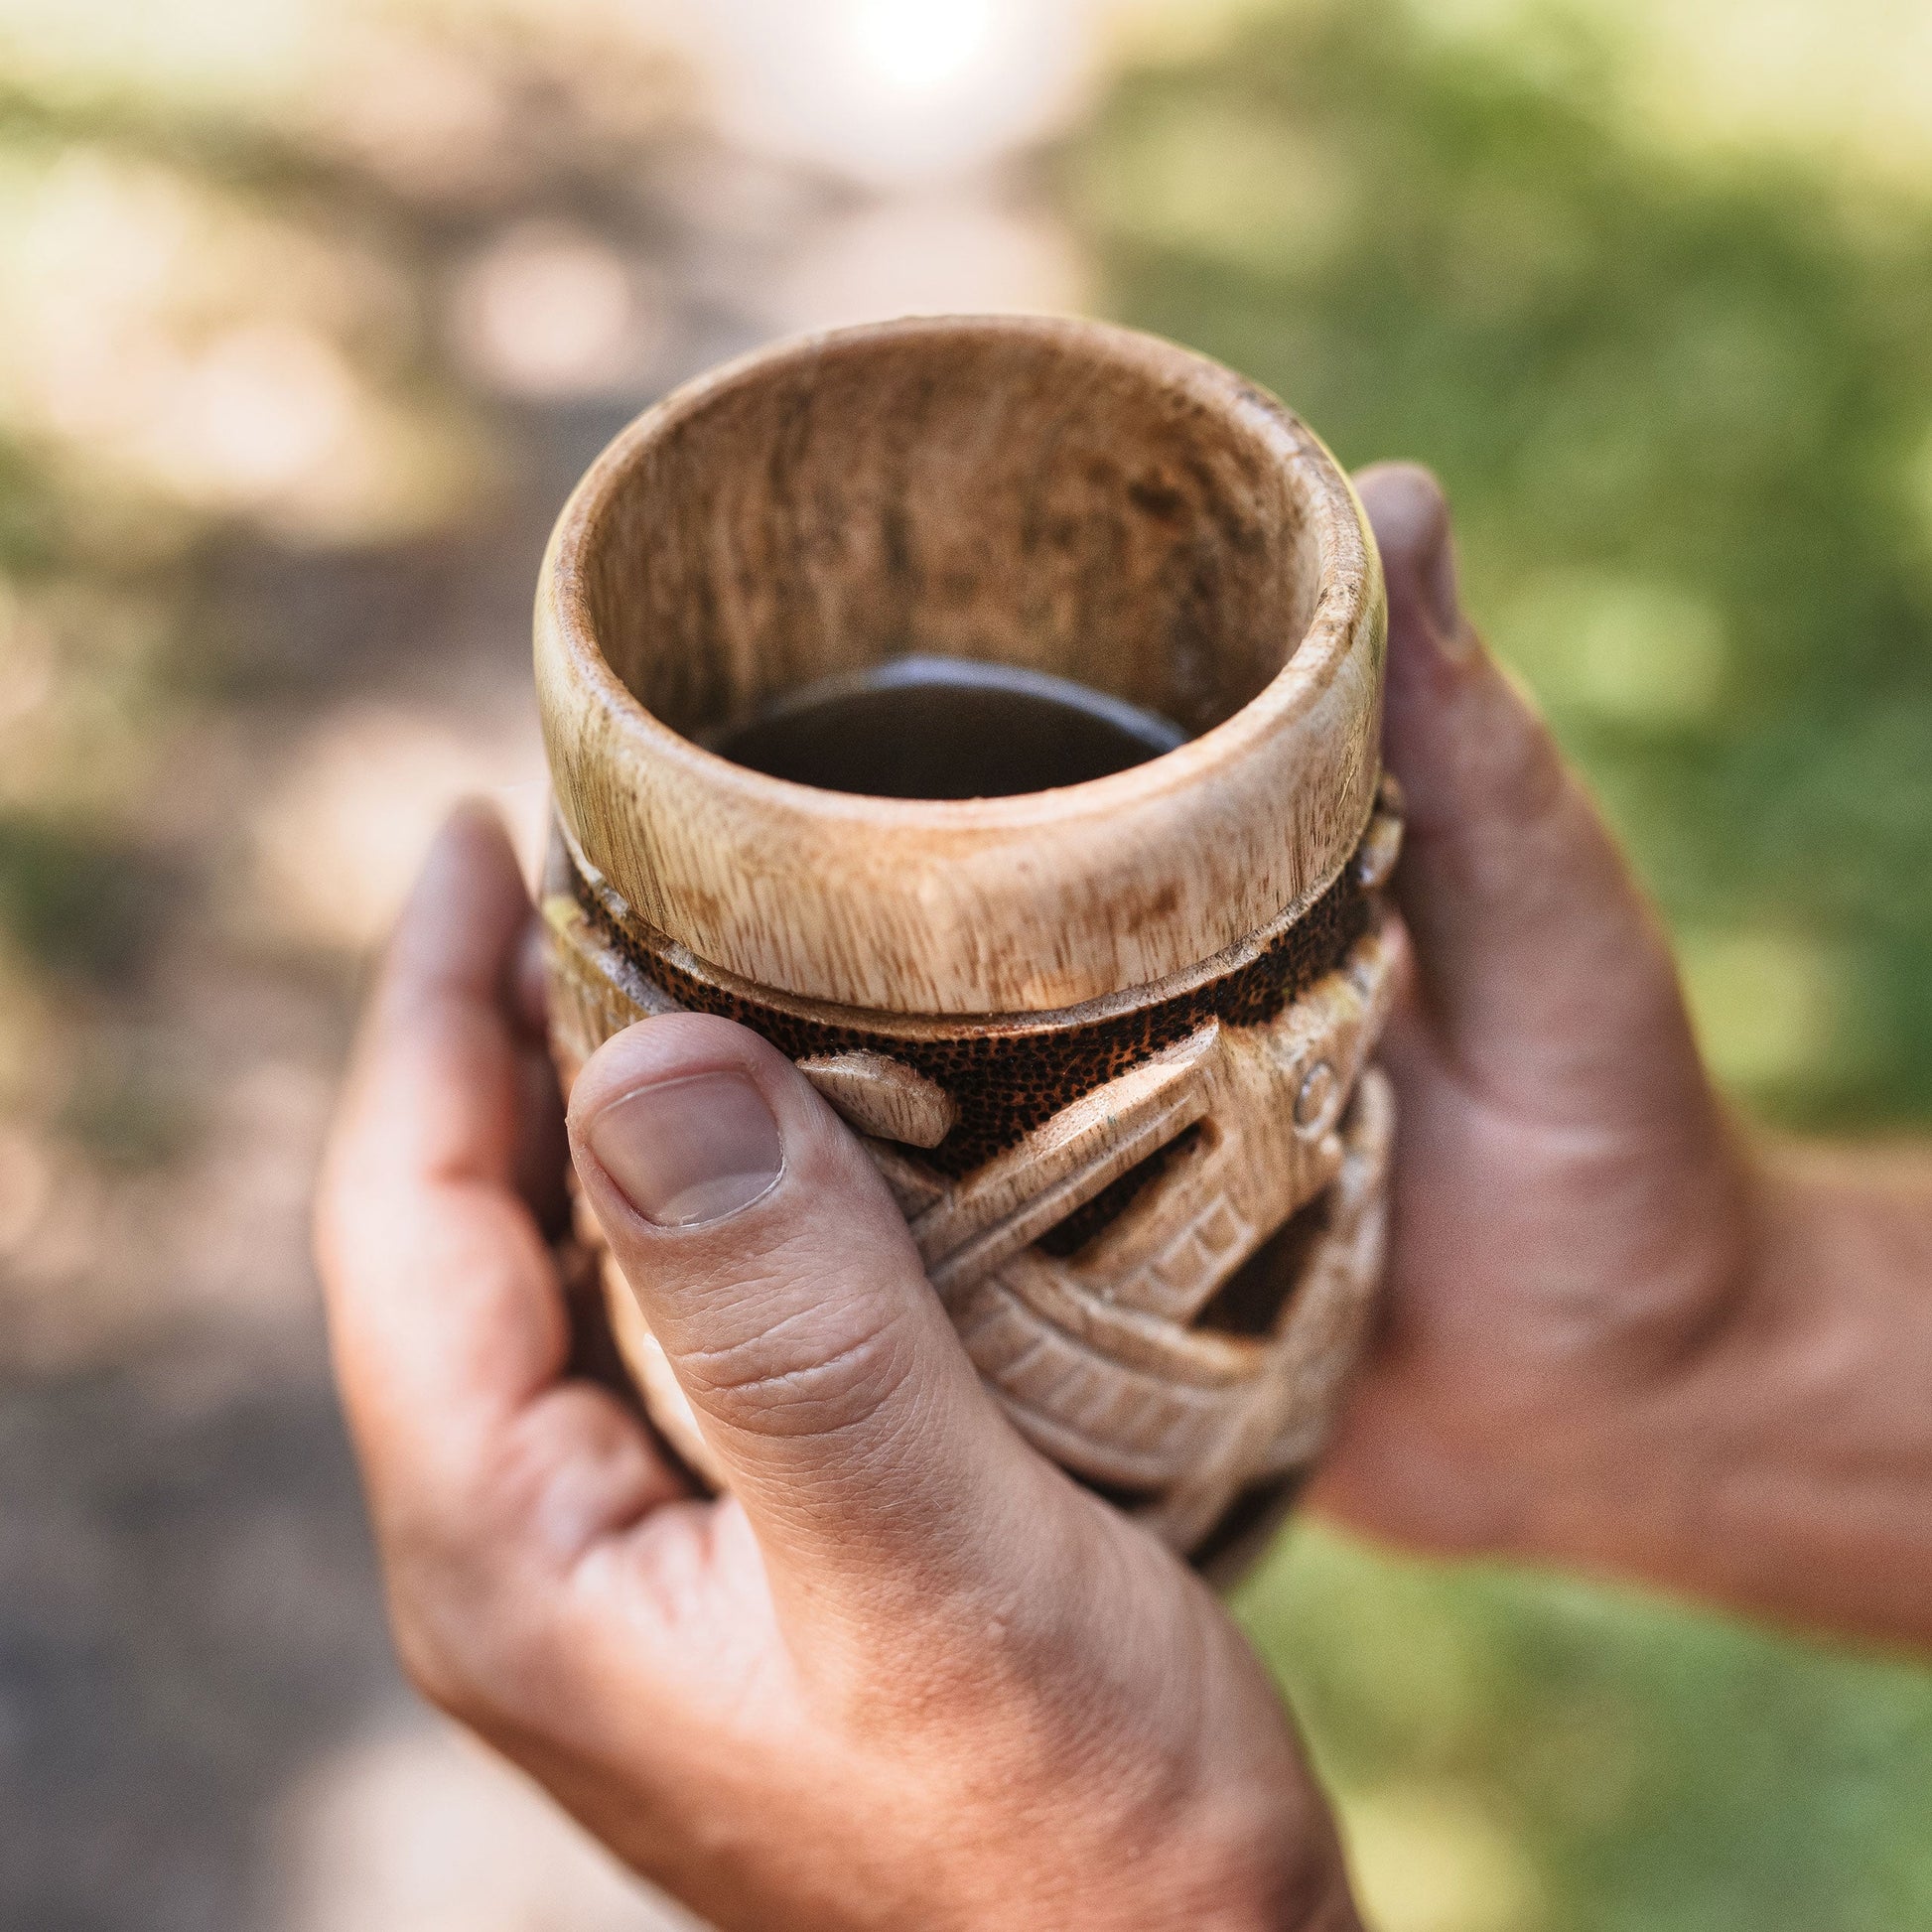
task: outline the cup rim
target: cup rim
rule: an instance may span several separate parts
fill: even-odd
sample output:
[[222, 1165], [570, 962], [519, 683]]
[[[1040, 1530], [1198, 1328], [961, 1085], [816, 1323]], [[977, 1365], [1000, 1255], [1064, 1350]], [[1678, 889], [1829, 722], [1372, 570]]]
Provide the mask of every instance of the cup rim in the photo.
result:
[[[1317, 436], [1273, 395], [1214, 360], [1143, 332], [1072, 317], [959, 315], [905, 318], [783, 339], [709, 370], [647, 407], [604, 449], [565, 501], [542, 563], [535, 621], [537, 687], [558, 807], [582, 855], [642, 921], [729, 974], [799, 997], [891, 1012], [945, 1014], [1038, 1013], [1110, 996], [1187, 970], [1324, 890], [1353, 850], [1374, 803], [1386, 607], [1379, 557], [1353, 485]], [[654, 716], [617, 674], [600, 646], [587, 589], [588, 564], [613, 504], [647, 447], [727, 392], [802, 362], [886, 344], [979, 337], [991, 331], [1103, 357], [1175, 391], [1260, 446], [1286, 474], [1314, 537], [1318, 585], [1309, 622], [1277, 673], [1247, 702], [1197, 737], [1125, 769], [1053, 789], [967, 800], [900, 799], [824, 789], [756, 771], [703, 747]], [[737, 910], [721, 902], [760, 846], [811, 862], [850, 848], [852, 865], [802, 876], [799, 917], [772, 919], [768, 893], [751, 892]], [[1182, 877], [1218, 830], [1258, 859], [1213, 903]], [[1259, 813], [1241, 836], [1240, 805]]]

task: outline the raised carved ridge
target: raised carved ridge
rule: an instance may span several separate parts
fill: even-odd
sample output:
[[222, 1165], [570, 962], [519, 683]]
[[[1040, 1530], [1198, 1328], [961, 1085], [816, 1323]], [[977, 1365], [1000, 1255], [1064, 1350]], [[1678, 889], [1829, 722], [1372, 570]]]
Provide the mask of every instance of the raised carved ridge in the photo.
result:
[[[1023, 1432], [1044, 1451], [1130, 1506], [1173, 1548], [1195, 1550], [1241, 1499], [1289, 1482], [1319, 1447], [1379, 1274], [1392, 1107], [1386, 1081], [1366, 1064], [1391, 999], [1395, 951], [1390, 920], [1372, 890], [1359, 897], [1363, 927], [1329, 969], [1258, 1023], [1205, 1022], [1099, 1082], [1062, 1090], [1043, 1120], [963, 1174], [949, 1173], [919, 1140], [940, 1125], [942, 1109], [971, 1102], [896, 1059], [875, 1062], [854, 1052], [804, 1063], [808, 1075], [846, 1089], [847, 1109], [907, 1218], [923, 1259], [976, 1366]], [[680, 1008], [609, 918], [594, 917], [560, 841], [546, 879], [544, 909], [552, 934], [553, 1035], [566, 1078], [605, 1038], [639, 1019]], [[664, 1359], [621, 1280], [607, 1268], [607, 1292], [617, 1334], [660, 1427], [693, 1469], [715, 1482], [718, 1471]], [[1258, 1332], [1228, 1332], [1201, 1317], [1274, 1232], [1296, 1215], [1312, 1216], [1311, 1237], [1260, 1290], [1272, 1313]], [[1038, 1241], [1117, 1181], [1178, 1142], [1178, 1151], [1071, 1253], [1050, 1253]], [[1361, 843], [1379, 885], [1400, 835], [1400, 820], [1385, 805]], [[1024, 1040], [989, 1035], [989, 1046], [1017, 1050]]]

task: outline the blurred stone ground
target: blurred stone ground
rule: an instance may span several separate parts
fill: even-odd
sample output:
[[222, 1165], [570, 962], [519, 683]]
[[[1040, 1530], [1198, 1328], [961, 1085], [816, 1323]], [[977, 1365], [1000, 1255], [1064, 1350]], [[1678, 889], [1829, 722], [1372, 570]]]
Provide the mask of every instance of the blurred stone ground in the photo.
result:
[[[1057, 306], [1075, 277], [1056, 233], [1007, 206], [1012, 183], [955, 184], [926, 202], [865, 192], [687, 133], [601, 148], [546, 99], [453, 143], [483, 183], [455, 181], [417, 124], [429, 88], [404, 101], [394, 167], [369, 166], [401, 243], [395, 284], [436, 320], [431, 371], [483, 426], [488, 476], [421, 535], [361, 543], [280, 532], [273, 515], [218, 518], [168, 588], [173, 623], [218, 670], [148, 703], [139, 743], [163, 748], [128, 793], [139, 929], [105, 971], [28, 979], [7, 1034], [27, 1039], [13, 1106], [0, 1108], [0, 1926], [47, 1932], [639, 1932], [676, 1923], [516, 1779], [414, 1703], [391, 1662], [353, 1469], [329, 1383], [306, 1229], [311, 1178], [366, 959], [443, 812], [465, 791], [495, 795], [528, 842], [544, 798], [528, 666], [528, 612], [542, 543], [568, 487], [605, 440], [654, 392], [782, 329], [917, 307]], [[260, 483], [287, 451], [257, 434], [322, 353], [299, 314], [244, 340], [195, 394], [198, 433], [238, 393], [229, 468]], [[67, 335], [96, 328], [98, 304], [37, 324], [56, 404]], [[78, 203], [113, 214], [124, 184], [89, 148]], [[59, 817], [81, 780], [60, 772], [33, 806]]]
[[[209, 595], [234, 623], [277, 628], [276, 652], [305, 664], [298, 683], [198, 726], [165, 787], [175, 862], [207, 885], [169, 930], [134, 1017], [166, 1078], [161, 1103], [197, 1116], [184, 1153], [120, 1178], [14, 1140], [0, 1409], [0, 1923], [36, 1932], [185, 1932], [261, 1926], [290, 1932], [643, 1928], [668, 1922], [512, 1778], [414, 1705], [391, 1663], [353, 1470], [330, 1388], [306, 1240], [310, 1177], [351, 1019], [357, 945], [378, 921], [452, 796], [486, 787], [527, 822], [542, 793], [527, 664], [528, 604], [547, 524], [574, 475], [630, 408], [526, 412], [509, 455], [517, 485], [487, 530], [360, 568], [294, 554], [232, 557]], [[745, 345], [748, 328], [704, 318], [680, 346], [691, 368]], [[336, 953], [263, 937], [268, 917], [344, 941]], [[249, 901], [280, 889], [293, 910]]]

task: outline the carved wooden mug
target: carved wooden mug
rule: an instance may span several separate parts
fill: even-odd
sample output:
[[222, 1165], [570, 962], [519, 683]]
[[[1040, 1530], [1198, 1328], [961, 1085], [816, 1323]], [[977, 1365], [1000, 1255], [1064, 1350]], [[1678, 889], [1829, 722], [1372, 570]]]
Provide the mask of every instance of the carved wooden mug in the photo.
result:
[[[1381, 1259], [1392, 1107], [1386, 1079], [1367, 1063], [1388, 1004], [1395, 931], [1381, 893], [1400, 839], [1399, 806], [1377, 766], [1386, 607], [1374, 544], [1348, 483], [1319, 441], [1282, 404], [1217, 364], [1150, 337], [1077, 320], [951, 317], [846, 330], [766, 349], [682, 387], [623, 431], [576, 488], [555, 529], [538, 594], [535, 662], [557, 816], [543, 904], [552, 939], [552, 1037], [566, 1080], [604, 1039], [642, 1017], [682, 1008], [732, 1016], [778, 1044], [860, 1134], [895, 1194], [973, 1363], [1025, 1436], [1183, 1552], [1221, 1566], [1281, 1510], [1321, 1440], [1362, 1333]], [[1175, 722], [1186, 741], [1132, 767], [1054, 788], [984, 798], [887, 798], [796, 783], [731, 761], [698, 742], [831, 673], [860, 672], [916, 651], [1051, 672]], [[700, 1476], [717, 1466], [628, 1291], [606, 1266], [612, 1323], [654, 1421]]]

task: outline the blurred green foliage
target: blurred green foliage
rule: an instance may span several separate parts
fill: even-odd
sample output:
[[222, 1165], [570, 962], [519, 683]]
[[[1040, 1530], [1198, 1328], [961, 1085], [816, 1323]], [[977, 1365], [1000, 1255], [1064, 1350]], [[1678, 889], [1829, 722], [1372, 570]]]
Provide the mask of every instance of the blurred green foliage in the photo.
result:
[[439, 219], [300, 126], [300, 98], [273, 114], [172, 87], [142, 60], [117, 77], [85, 59], [42, 71], [11, 43], [21, 11], [0, 5], [0, 1124], [120, 1171], [164, 1164], [189, 1142], [197, 1107], [183, 1057], [156, 1050], [171, 996], [164, 969], [213, 908], [212, 872], [238, 858], [214, 798], [246, 686], [295, 679], [299, 619], [241, 635], [208, 587], [224, 564], [367, 549], [433, 534], [476, 494], [480, 447], [424, 313], [437, 274]]
[[1502, 652], [1529, 678], [1603, 798], [1680, 934], [1712, 1045], [1759, 1106], [1807, 1122], [1908, 1122], [1932, 1108], [1932, 209], [1790, 159], [1684, 157], [1646, 144], [1621, 121], [1611, 44], [1575, 33], [1528, 77], [1425, 29], [1387, 0], [1274, 6], [1210, 59], [1129, 74], [1073, 154], [1073, 196], [1101, 246], [1114, 312], [1229, 360], [1286, 396], [1351, 465], [1405, 455], [1436, 467], [1456, 505], [1469, 603]]
[[[1101, 253], [1113, 313], [1215, 353], [1279, 391], [1352, 464], [1410, 456], [1438, 469], [1457, 509], [1467, 602], [1582, 763], [1675, 926], [1707, 1049], [1756, 1111], [1806, 1126], [1921, 1125], [1932, 1112], [1932, 207], [1792, 154], [1673, 147], [1627, 110], [1614, 32], [1547, 31], [1530, 59], [1503, 60], [1386, 0], [1322, 6], [1274, 0], [1217, 47], [1126, 74], [1067, 156], [1067, 194]], [[1347, 1804], [1367, 1889], [1387, 1931], [1888, 1932], [1932, 1918], [1932, 1676], [1565, 1583], [1402, 1564], [1304, 1528], [1243, 1597]]]
[[134, 849], [93, 829], [0, 811], [0, 916], [16, 945], [49, 974], [106, 981], [136, 968], [143, 950], [144, 925], [158, 914], [151, 868]]
[[1923, 1670], [1797, 1642], [1689, 1610], [1569, 1582], [1469, 1567], [1450, 1570], [1370, 1553], [1330, 1533], [1302, 1528], [1242, 1594], [1241, 1610], [1281, 1676], [1355, 1833], [1375, 1932], [1891, 1932], [1932, 1922], [1932, 1682]]

